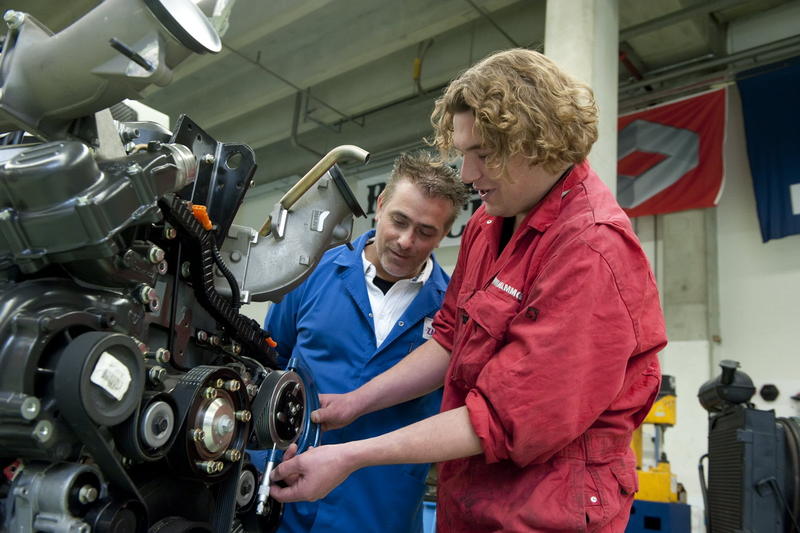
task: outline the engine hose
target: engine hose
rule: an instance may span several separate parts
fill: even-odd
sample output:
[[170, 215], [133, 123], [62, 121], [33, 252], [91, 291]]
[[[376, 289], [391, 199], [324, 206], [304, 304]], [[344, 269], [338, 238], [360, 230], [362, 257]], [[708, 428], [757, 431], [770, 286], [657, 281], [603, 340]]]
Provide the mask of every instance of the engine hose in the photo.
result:
[[214, 260], [215, 263], [228, 282], [231, 290], [232, 298], [231, 304], [234, 309], [238, 310], [241, 306], [240, 292], [237, 280], [226, 264], [217, 246], [216, 242], [212, 239], [210, 242]]

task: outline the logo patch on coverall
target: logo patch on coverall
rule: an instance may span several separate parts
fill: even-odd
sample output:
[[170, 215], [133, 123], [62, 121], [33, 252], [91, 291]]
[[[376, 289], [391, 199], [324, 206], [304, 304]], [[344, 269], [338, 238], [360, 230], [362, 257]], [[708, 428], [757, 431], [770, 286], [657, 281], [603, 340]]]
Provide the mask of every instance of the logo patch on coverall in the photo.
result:
[[433, 318], [429, 317], [424, 318], [423, 330], [422, 335], [424, 339], [431, 339], [433, 334], [435, 333], [435, 329], [433, 326]]

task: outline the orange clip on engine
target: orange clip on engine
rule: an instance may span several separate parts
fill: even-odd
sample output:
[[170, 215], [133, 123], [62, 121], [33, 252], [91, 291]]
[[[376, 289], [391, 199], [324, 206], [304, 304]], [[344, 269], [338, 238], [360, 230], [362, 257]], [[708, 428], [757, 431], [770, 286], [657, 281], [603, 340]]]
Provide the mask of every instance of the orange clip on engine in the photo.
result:
[[192, 211], [195, 218], [200, 222], [204, 229], [208, 231], [212, 229], [213, 225], [208, 215], [206, 206], [192, 204]]

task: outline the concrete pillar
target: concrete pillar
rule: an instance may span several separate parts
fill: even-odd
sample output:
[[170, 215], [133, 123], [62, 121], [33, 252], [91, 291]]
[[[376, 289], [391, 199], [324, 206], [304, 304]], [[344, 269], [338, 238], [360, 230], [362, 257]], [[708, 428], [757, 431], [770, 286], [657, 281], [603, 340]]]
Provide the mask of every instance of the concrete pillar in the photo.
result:
[[617, 159], [618, 61], [618, 0], [547, 0], [545, 35], [545, 54], [566, 71], [592, 87], [599, 109], [599, 137], [588, 158], [596, 172], [612, 191], [616, 191]]

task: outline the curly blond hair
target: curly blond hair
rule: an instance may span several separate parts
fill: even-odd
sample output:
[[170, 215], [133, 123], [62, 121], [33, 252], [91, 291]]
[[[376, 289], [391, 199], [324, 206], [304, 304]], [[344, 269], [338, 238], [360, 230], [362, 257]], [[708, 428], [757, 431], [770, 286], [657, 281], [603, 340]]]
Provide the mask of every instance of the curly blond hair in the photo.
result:
[[503, 176], [509, 158], [517, 154], [523, 154], [532, 165], [542, 165], [547, 171], [556, 172], [566, 164], [580, 163], [585, 159], [597, 137], [597, 109], [592, 90], [586, 85], [565, 74], [554, 62], [537, 52], [524, 49], [512, 49], [490, 55], [467, 70], [449, 84], [441, 98], [437, 99], [431, 119], [434, 129], [433, 143], [440, 151], [443, 157], [453, 157], [453, 114], [471, 110], [475, 117], [475, 126], [482, 141], [482, 147], [488, 149], [487, 166], [500, 169]]

